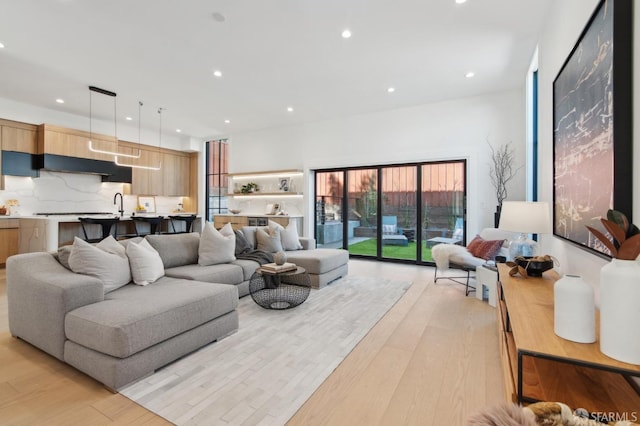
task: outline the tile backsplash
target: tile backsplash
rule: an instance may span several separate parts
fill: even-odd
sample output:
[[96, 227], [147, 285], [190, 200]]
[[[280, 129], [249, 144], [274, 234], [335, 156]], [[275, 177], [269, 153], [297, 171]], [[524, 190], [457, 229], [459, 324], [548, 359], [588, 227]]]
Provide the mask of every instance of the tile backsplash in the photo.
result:
[[[8, 200], [13, 199], [18, 200], [19, 205], [11, 208], [11, 215], [31, 216], [35, 213], [60, 212], [118, 212], [119, 205], [114, 205], [114, 195], [118, 192], [123, 192], [124, 183], [101, 182], [101, 177], [96, 175], [40, 171], [40, 178], [5, 176], [5, 190], [0, 192], [0, 205], [6, 204]], [[156, 212], [161, 213], [169, 213], [178, 208], [178, 204], [182, 202], [182, 197], [166, 197], [156, 196]], [[124, 195], [124, 208], [126, 216], [132, 213], [137, 205], [137, 195]]]

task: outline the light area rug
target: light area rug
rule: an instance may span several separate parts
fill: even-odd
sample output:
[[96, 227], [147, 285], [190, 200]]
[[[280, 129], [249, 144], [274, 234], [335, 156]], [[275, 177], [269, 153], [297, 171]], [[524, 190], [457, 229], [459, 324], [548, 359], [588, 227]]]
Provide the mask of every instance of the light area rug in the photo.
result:
[[203, 348], [157, 371], [152, 375], [122, 390], [122, 394], [155, 413], [178, 425], [284, 425], [370, 330], [410, 287], [411, 283], [370, 277], [346, 276], [319, 290], [313, 290], [306, 302], [295, 308], [280, 311], [262, 309], [248, 296], [241, 299], [239, 305], [240, 326], [238, 332]]

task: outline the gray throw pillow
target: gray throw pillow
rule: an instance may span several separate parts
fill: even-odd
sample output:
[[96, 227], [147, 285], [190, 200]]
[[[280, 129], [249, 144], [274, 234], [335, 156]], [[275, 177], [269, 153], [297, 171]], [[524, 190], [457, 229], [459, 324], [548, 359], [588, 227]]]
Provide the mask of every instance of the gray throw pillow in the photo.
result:
[[125, 248], [121, 245], [110, 235], [95, 246], [77, 237], [75, 237], [69, 258], [69, 265], [72, 271], [76, 273], [93, 276], [101, 280], [104, 286], [104, 292], [107, 293], [125, 285], [131, 281], [131, 274], [128, 259], [125, 252]]
[[156, 281], [160, 278], [164, 276], [164, 266], [161, 258], [159, 254], [150, 244], [147, 240], [142, 239], [137, 243], [129, 243], [126, 248], [126, 253], [129, 259], [132, 277], [135, 284], [140, 285], [147, 285]]

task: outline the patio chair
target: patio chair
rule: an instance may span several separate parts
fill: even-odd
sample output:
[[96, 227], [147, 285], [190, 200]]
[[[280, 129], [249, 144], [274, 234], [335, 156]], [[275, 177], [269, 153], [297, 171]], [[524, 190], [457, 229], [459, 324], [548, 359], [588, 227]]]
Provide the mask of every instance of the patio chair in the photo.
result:
[[382, 216], [382, 245], [395, 245], [406, 246], [408, 245], [408, 241], [407, 237], [403, 234], [403, 229], [398, 227], [397, 222], [397, 216]]

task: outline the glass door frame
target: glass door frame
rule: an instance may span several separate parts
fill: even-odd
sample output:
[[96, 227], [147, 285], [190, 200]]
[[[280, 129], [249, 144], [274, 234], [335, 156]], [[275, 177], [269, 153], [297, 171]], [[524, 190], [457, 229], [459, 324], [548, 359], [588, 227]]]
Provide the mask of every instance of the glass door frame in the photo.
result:
[[[348, 196], [349, 192], [349, 171], [356, 170], [376, 169], [377, 177], [376, 236], [377, 240], [375, 256], [348, 253], [350, 257], [392, 262], [433, 266], [435, 262], [423, 260], [423, 244], [425, 240], [423, 236], [423, 206], [424, 202], [422, 195], [423, 166], [453, 163], [462, 163], [464, 179], [463, 181], [462, 196], [463, 244], [466, 245], [467, 235], [467, 189], [468, 185], [467, 172], [467, 159], [459, 159], [389, 164], [319, 169], [314, 170], [314, 238], [317, 238], [318, 227], [317, 194], [318, 181], [317, 177], [319, 173], [332, 173], [341, 172], [343, 179], [342, 208], [342, 248], [349, 250], [348, 230], [349, 226], [348, 221], [350, 212], [350, 208]], [[416, 255], [416, 259], [401, 259], [382, 256], [382, 221], [383, 185], [382, 181], [384, 169], [394, 167], [416, 167], [416, 173]]]

